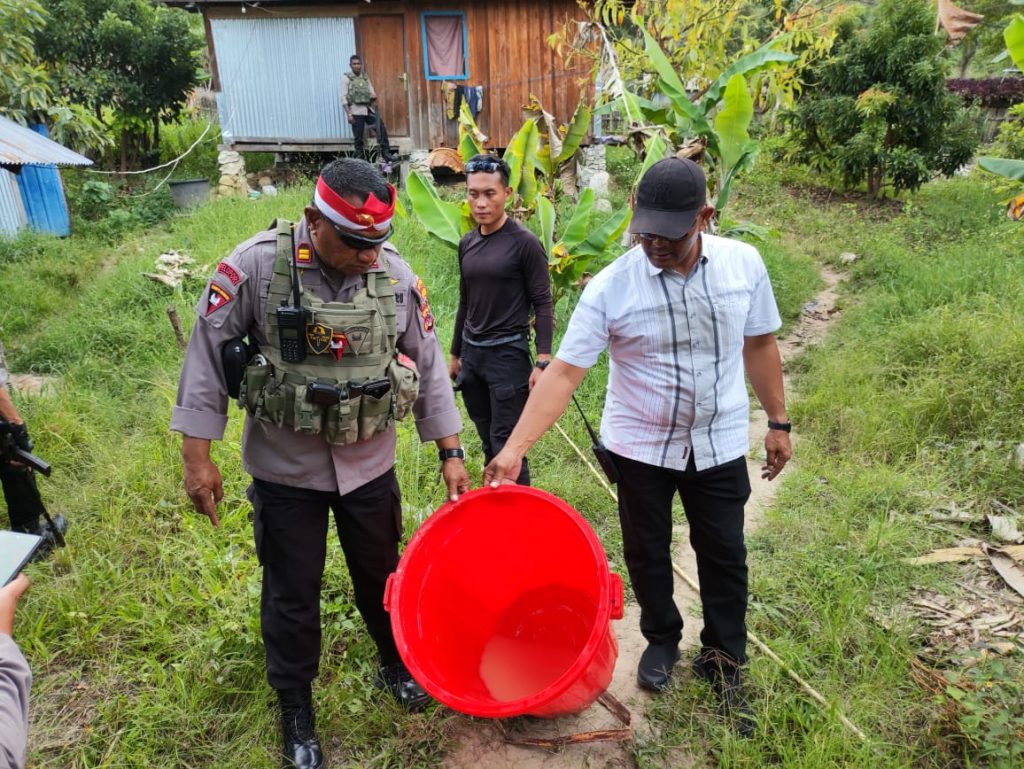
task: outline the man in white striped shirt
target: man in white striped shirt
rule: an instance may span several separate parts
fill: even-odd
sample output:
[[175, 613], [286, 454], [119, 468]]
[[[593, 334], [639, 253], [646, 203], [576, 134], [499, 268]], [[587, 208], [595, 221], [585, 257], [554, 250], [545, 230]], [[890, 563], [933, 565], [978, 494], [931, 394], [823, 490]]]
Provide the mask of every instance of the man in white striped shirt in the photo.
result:
[[699, 164], [674, 157], [652, 165], [639, 184], [631, 229], [641, 242], [599, 273], [584, 290], [556, 357], [537, 384], [516, 427], [501, 453], [485, 468], [485, 484], [516, 479], [522, 456], [561, 415], [572, 395], [607, 346], [611, 365], [600, 435], [618, 471], [619, 510], [626, 564], [641, 611], [641, 629], [649, 644], [638, 666], [638, 684], [655, 692], [667, 688], [678, 656], [683, 620], [674, 602], [671, 551], [673, 496], [679, 493], [690, 525], [690, 539], [697, 556], [704, 621], [701, 651], [693, 662], [693, 671], [710, 682], [745, 737], [753, 733], [755, 723], [740, 682], [740, 666], [746, 662], [747, 571], [742, 512], [751, 491], [744, 456], [748, 450], [749, 405], [743, 377], [744, 368], [769, 420], [763, 476], [771, 481], [782, 469], [792, 454], [779, 353], [774, 334], [781, 324], [767, 271], [757, 249], [742, 242], [703, 234], [715, 209], [706, 203], [706, 181]]

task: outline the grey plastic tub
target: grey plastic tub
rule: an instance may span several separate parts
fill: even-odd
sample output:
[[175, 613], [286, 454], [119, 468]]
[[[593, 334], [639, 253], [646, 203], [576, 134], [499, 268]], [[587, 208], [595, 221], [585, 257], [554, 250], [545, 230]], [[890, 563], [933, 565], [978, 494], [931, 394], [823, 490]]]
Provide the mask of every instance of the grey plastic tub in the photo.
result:
[[210, 193], [210, 184], [207, 178], [172, 181], [169, 185], [175, 206], [180, 210], [199, 205], [207, 201]]

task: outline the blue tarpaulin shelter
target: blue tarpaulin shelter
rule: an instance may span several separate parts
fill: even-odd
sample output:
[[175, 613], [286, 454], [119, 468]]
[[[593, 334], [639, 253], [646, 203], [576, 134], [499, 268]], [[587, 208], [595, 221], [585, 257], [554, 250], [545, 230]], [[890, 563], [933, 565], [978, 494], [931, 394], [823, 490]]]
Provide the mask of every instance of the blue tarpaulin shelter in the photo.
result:
[[13, 235], [28, 225], [35, 230], [61, 236], [70, 235], [70, 222], [66, 200], [57, 166], [91, 166], [93, 161], [49, 139], [44, 125], [37, 125], [30, 129], [0, 116], [0, 234]]

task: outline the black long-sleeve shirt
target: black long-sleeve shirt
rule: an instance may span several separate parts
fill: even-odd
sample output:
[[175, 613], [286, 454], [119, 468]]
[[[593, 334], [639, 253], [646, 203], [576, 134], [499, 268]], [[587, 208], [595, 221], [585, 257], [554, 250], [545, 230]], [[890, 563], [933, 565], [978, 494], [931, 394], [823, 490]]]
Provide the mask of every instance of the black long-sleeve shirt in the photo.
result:
[[538, 354], [550, 354], [554, 327], [554, 318], [546, 254], [537, 236], [510, 217], [500, 229], [488, 235], [482, 235], [479, 226], [465, 235], [459, 244], [460, 298], [451, 348], [452, 355], [460, 357], [464, 334], [471, 340], [486, 341], [529, 332], [529, 310], [532, 305], [536, 322], [536, 350]]

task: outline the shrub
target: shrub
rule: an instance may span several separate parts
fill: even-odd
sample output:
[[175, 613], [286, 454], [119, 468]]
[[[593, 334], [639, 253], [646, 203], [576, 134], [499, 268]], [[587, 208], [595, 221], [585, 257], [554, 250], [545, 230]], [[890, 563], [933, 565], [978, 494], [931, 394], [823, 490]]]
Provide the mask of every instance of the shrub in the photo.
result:
[[852, 18], [839, 26], [835, 55], [813, 68], [805, 100], [787, 117], [803, 150], [803, 157], [821, 170], [839, 170], [847, 187], [866, 182], [869, 194], [878, 197], [887, 183], [897, 190], [916, 190], [936, 172], [948, 176], [971, 158], [979, 140], [978, 126], [956, 96], [947, 91], [945, 77], [947, 65], [942, 40], [933, 33], [933, 14], [922, 0], [884, 0], [873, 10], [866, 27], [859, 29]]

